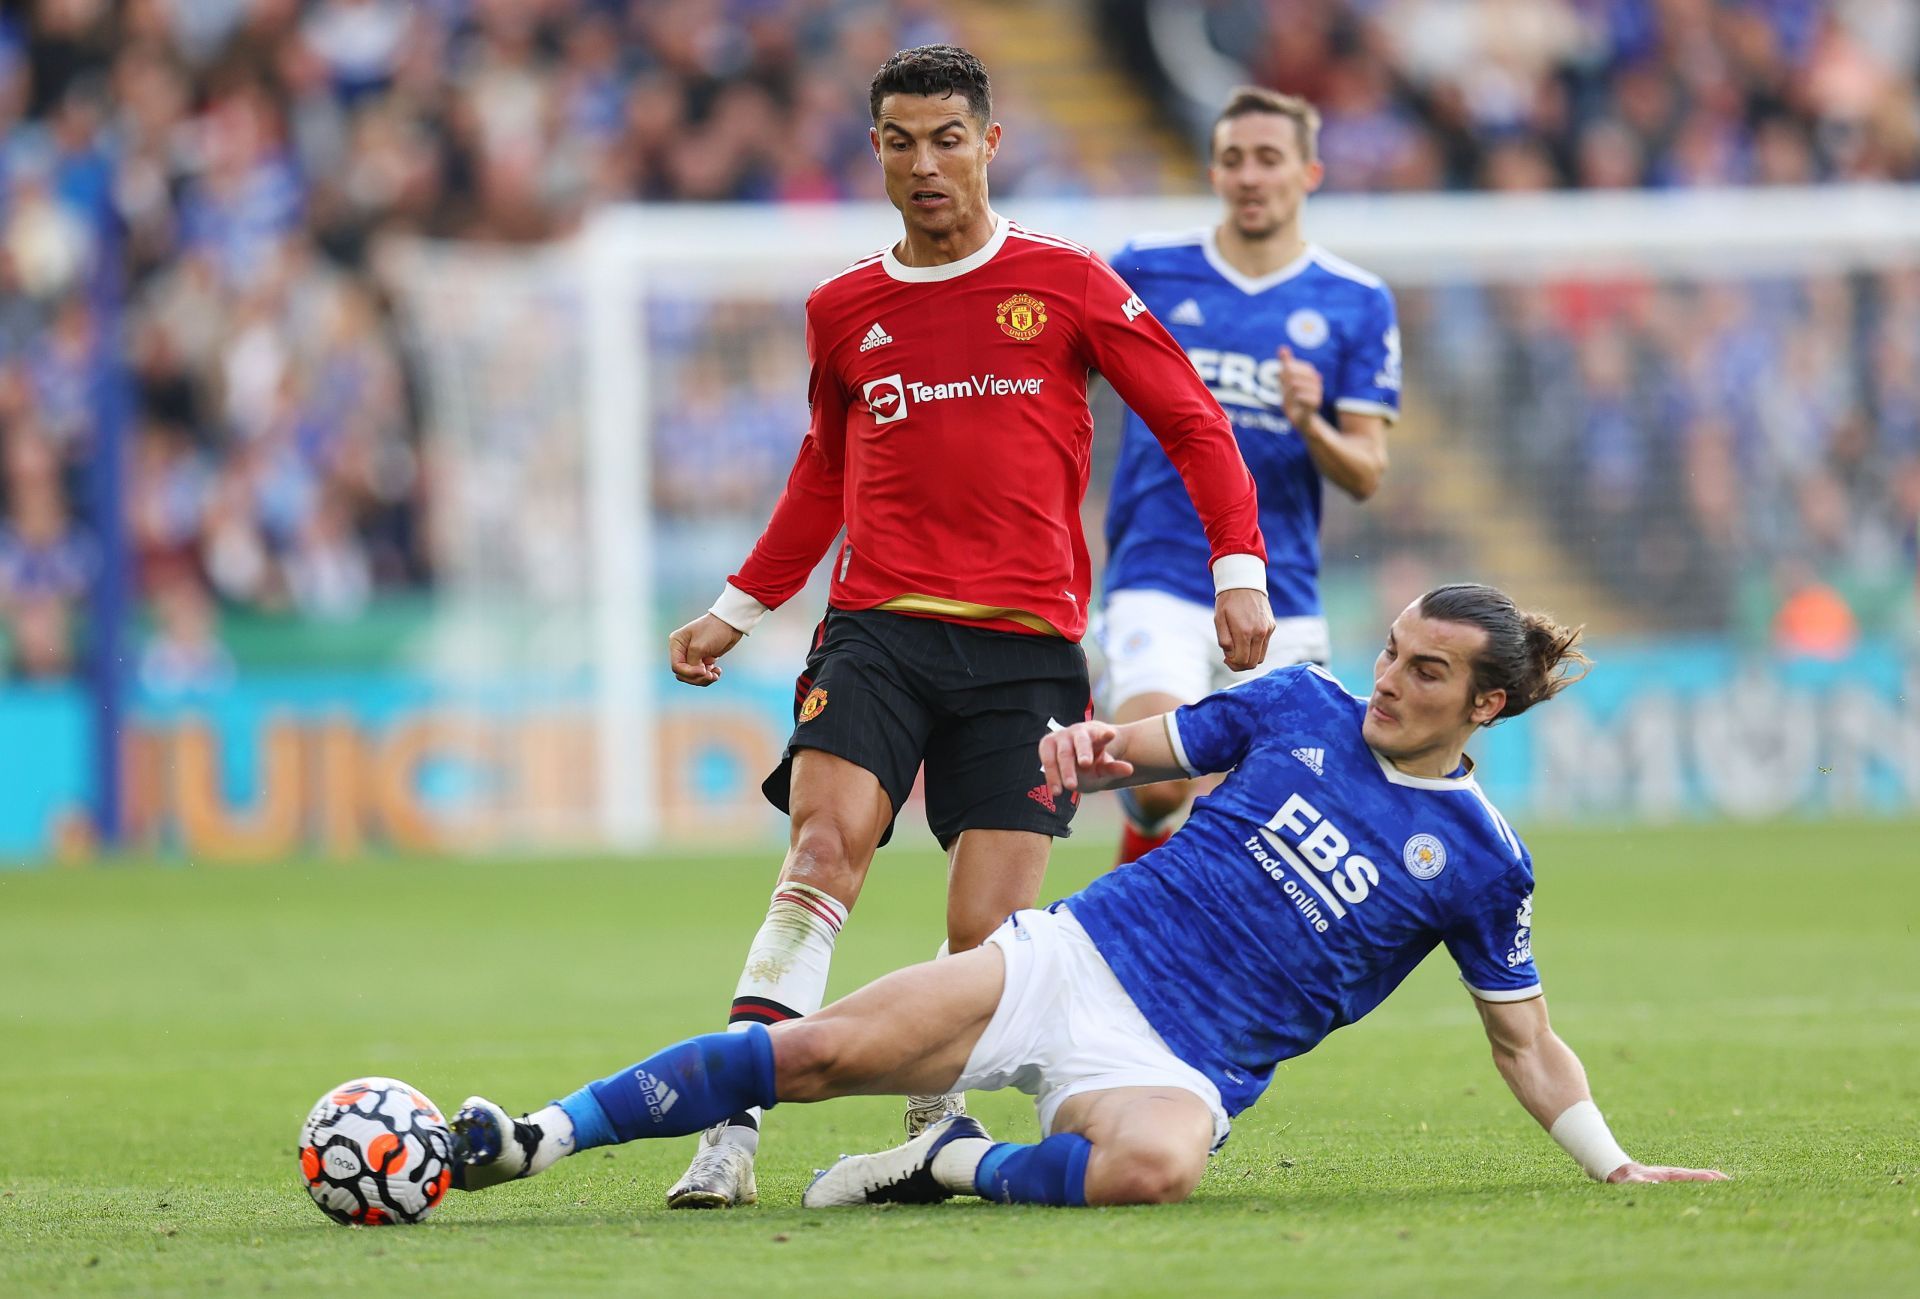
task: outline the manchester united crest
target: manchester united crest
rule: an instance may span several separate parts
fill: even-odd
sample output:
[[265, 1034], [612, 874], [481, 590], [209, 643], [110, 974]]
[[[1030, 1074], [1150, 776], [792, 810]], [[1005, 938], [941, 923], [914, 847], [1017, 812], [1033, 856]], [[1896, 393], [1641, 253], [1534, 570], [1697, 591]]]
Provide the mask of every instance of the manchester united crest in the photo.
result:
[[828, 701], [828, 693], [825, 688], [816, 686], [807, 694], [802, 703], [798, 715], [798, 721], [804, 723], [811, 720], [823, 711]]
[[1040, 335], [1048, 320], [1044, 304], [1038, 299], [1026, 293], [1016, 293], [998, 305], [996, 319], [1003, 332], [1017, 341], [1026, 341]]

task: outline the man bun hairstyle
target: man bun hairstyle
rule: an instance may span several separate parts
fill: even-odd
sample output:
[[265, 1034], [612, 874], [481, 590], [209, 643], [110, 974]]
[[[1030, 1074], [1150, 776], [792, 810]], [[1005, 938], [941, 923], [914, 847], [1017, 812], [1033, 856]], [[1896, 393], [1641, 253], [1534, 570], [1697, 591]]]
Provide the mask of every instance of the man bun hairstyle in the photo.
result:
[[1508, 697], [1496, 720], [1516, 716], [1584, 677], [1592, 662], [1578, 645], [1583, 629], [1563, 627], [1544, 613], [1521, 611], [1505, 593], [1485, 584], [1459, 583], [1434, 588], [1420, 599], [1419, 612], [1425, 618], [1480, 627], [1486, 634], [1486, 643], [1472, 663], [1475, 693], [1483, 694], [1500, 688]]
[[870, 83], [870, 115], [877, 124], [883, 99], [888, 95], [900, 94], [935, 97], [961, 96], [966, 99], [970, 115], [984, 127], [991, 121], [991, 96], [989, 78], [981, 61], [968, 50], [943, 43], [901, 50], [885, 61]]
[[1235, 89], [1216, 118], [1209, 133], [1210, 148], [1220, 125], [1231, 120], [1257, 113], [1266, 113], [1288, 118], [1294, 123], [1303, 159], [1310, 164], [1317, 159], [1317, 139], [1322, 120], [1316, 108], [1306, 99], [1258, 86], [1242, 86]]

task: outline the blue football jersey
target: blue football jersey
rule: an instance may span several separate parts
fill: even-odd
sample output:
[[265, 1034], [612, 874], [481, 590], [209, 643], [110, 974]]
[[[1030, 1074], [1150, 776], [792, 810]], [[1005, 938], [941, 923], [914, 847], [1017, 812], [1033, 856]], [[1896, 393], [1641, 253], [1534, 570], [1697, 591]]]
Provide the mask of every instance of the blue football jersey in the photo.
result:
[[1541, 992], [1530, 946], [1532, 863], [1524, 845], [1467, 772], [1452, 779], [1404, 775], [1371, 750], [1360, 733], [1365, 704], [1316, 667], [1287, 667], [1174, 712], [1171, 733], [1182, 761], [1195, 773], [1232, 770], [1169, 843], [1065, 900], [1138, 1007], [1175, 1053], [1214, 1080], [1230, 1114], [1257, 1100], [1277, 1063], [1303, 1053], [1376, 1007], [1436, 946], [1444, 942], [1469, 990], [1486, 1001], [1522, 1000]]
[[[1260, 523], [1268, 550], [1268, 584], [1273, 613], [1281, 617], [1319, 614], [1319, 528], [1322, 508], [1321, 477], [1283, 411], [1277, 350], [1283, 345], [1318, 369], [1324, 380], [1323, 414], [1331, 423], [1341, 409], [1397, 417], [1401, 382], [1400, 342], [1393, 296], [1380, 279], [1311, 245], [1293, 264], [1257, 281], [1241, 275], [1218, 254], [1211, 230], [1134, 241], [1111, 264], [1183, 348], [1230, 418], [1258, 491]], [[1208, 543], [1195, 509], [1172, 463], [1139, 417], [1128, 410], [1107, 513], [1108, 562], [1105, 590], [1151, 588], [1211, 606], [1214, 599]]]

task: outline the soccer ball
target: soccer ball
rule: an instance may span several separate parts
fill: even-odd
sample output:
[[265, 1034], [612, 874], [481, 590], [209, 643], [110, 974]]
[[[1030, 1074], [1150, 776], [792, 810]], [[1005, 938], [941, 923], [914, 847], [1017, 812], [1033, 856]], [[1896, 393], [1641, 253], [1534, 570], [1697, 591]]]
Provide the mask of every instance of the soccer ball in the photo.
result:
[[350, 1080], [320, 1097], [301, 1129], [299, 1156], [302, 1176], [311, 1197], [324, 1213], [342, 1224], [368, 1226], [420, 1222], [442, 1199], [452, 1180], [451, 1134], [439, 1110], [421, 1092], [394, 1078], [369, 1077]]

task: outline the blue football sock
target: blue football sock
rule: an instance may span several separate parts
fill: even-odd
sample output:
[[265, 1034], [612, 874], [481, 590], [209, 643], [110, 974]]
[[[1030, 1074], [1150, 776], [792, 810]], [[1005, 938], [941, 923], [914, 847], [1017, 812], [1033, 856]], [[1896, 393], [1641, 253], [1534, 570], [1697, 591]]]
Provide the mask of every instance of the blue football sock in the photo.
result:
[[754, 1024], [744, 1031], [713, 1033], [687, 1039], [617, 1073], [591, 1083], [557, 1102], [574, 1122], [576, 1150], [644, 1138], [681, 1136], [699, 1132], [751, 1107], [771, 1108], [776, 1102], [773, 1048], [767, 1028]]
[[1061, 1132], [1035, 1145], [996, 1142], [981, 1159], [975, 1174], [975, 1190], [981, 1197], [1006, 1203], [1082, 1206], [1086, 1203], [1086, 1170], [1093, 1143], [1079, 1134]]

